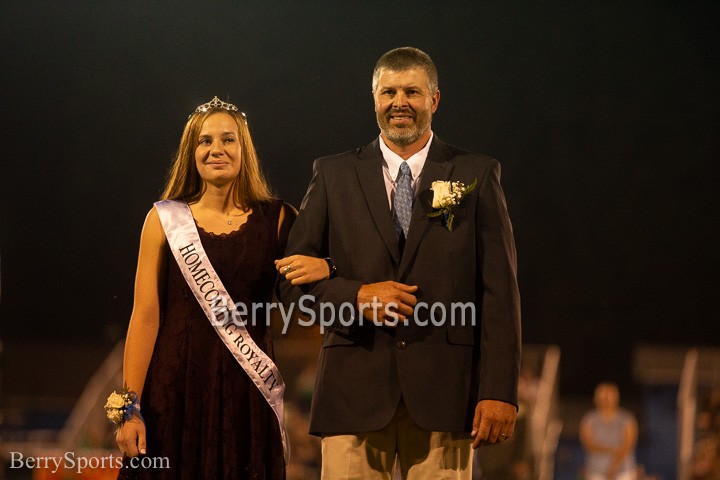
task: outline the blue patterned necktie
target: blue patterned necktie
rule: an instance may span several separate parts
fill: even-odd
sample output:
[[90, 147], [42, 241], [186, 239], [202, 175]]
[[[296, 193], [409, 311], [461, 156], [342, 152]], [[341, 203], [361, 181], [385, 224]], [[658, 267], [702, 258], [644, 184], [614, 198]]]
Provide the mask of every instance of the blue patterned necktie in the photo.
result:
[[393, 208], [393, 222], [399, 239], [402, 236], [407, 237], [411, 217], [413, 198], [412, 186], [411, 185], [412, 179], [411, 170], [404, 160], [400, 165], [400, 171], [395, 192]]

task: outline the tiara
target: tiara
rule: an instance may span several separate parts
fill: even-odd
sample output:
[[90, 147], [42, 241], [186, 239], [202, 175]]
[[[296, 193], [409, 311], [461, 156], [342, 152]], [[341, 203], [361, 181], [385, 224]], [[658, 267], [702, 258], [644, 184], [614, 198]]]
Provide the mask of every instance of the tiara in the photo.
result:
[[[225, 102], [221, 100], [215, 95], [211, 101], [201, 105], [196, 108], [195, 113], [199, 113], [206, 112], [211, 109], [214, 108], [224, 109], [230, 111], [238, 111], [238, 107], [230, 103]], [[244, 112], [240, 112], [243, 116], [244, 116]]]

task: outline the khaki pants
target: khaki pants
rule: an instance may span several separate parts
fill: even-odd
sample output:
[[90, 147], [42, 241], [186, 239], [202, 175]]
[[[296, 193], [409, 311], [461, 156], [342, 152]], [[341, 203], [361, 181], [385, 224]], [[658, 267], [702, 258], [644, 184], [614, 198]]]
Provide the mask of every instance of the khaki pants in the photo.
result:
[[322, 480], [392, 480], [397, 458], [403, 480], [470, 480], [472, 475], [471, 464], [472, 451], [470, 435], [466, 433], [432, 432], [424, 430], [417, 426], [408, 413], [403, 401], [401, 401], [394, 417], [388, 425], [380, 431], [341, 435], [327, 435], [322, 437]]

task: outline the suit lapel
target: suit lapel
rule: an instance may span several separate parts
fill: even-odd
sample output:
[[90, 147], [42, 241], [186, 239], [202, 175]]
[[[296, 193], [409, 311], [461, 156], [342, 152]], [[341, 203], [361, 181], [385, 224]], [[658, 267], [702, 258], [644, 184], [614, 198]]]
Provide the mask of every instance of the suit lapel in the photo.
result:
[[433, 181], [449, 180], [453, 169], [453, 164], [447, 160], [453, 155], [447, 147], [435, 134], [423, 170], [419, 190], [414, 202], [411, 222], [399, 269], [399, 278], [403, 278], [405, 272], [420, 243], [431, 223], [427, 213], [431, 213], [433, 193], [430, 189]]
[[361, 151], [359, 155], [360, 161], [356, 166], [357, 174], [371, 214], [381, 236], [386, 244], [395, 264], [400, 263], [400, 254], [396, 235], [392, 223], [392, 214], [388, 202], [382, 167], [382, 158], [377, 139]]

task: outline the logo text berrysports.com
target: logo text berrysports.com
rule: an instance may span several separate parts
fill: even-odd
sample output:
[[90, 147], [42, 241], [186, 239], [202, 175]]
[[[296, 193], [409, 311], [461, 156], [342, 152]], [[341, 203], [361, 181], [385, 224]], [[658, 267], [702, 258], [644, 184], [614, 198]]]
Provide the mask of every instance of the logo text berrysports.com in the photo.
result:
[[[213, 318], [212, 325], [221, 327], [233, 324], [240, 326], [263, 324], [270, 325], [272, 310], [277, 310], [282, 318], [283, 326], [282, 334], [286, 334], [292, 320], [296, 318], [299, 325], [304, 326], [320, 325], [320, 333], [324, 333], [325, 329], [333, 325], [361, 325], [365, 322], [373, 322], [377, 325], [396, 326], [412, 323], [422, 327], [429, 326], [440, 327], [444, 325], [458, 326], [475, 325], [476, 317], [476, 310], [474, 302], [454, 302], [448, 305], [438, 302], [434, 303], [418, 302], [413, 309], [413, 316], [402, 321], [397, 312], [398, 305], [394, 303], [383, 304], [375, 296], [372, 302], [356, 305], [347, 301], [338, 305], [324, 302], [317, 303], [314, 295], [302, 295], [297, 303], [291, 303], [286, 307], [283, 303], [269, 302], [256, 302], [249, 304], [239, 302], [230, 307], [219, 301], [212, 305]], [[365, 312], [371, 312], [373, 320], [366, 320]]]
[[84, 470], [91, 469], [118, 468], [170, 469], [169, 457], [153, 457], [143, 456], [130, 458], [127, 465], [123, 466], [123, 457], [111, 454], [104, 456], [85, 456], [79, 455], [75, 452], [69, 451], [60, 456], [27, 456], [20, 452], [10, 452], [9, 469], [32, 469], [50, 470], [54, 474], [58, 473], [61, 469], [66, 472], [74, 472], [81, 475]]

